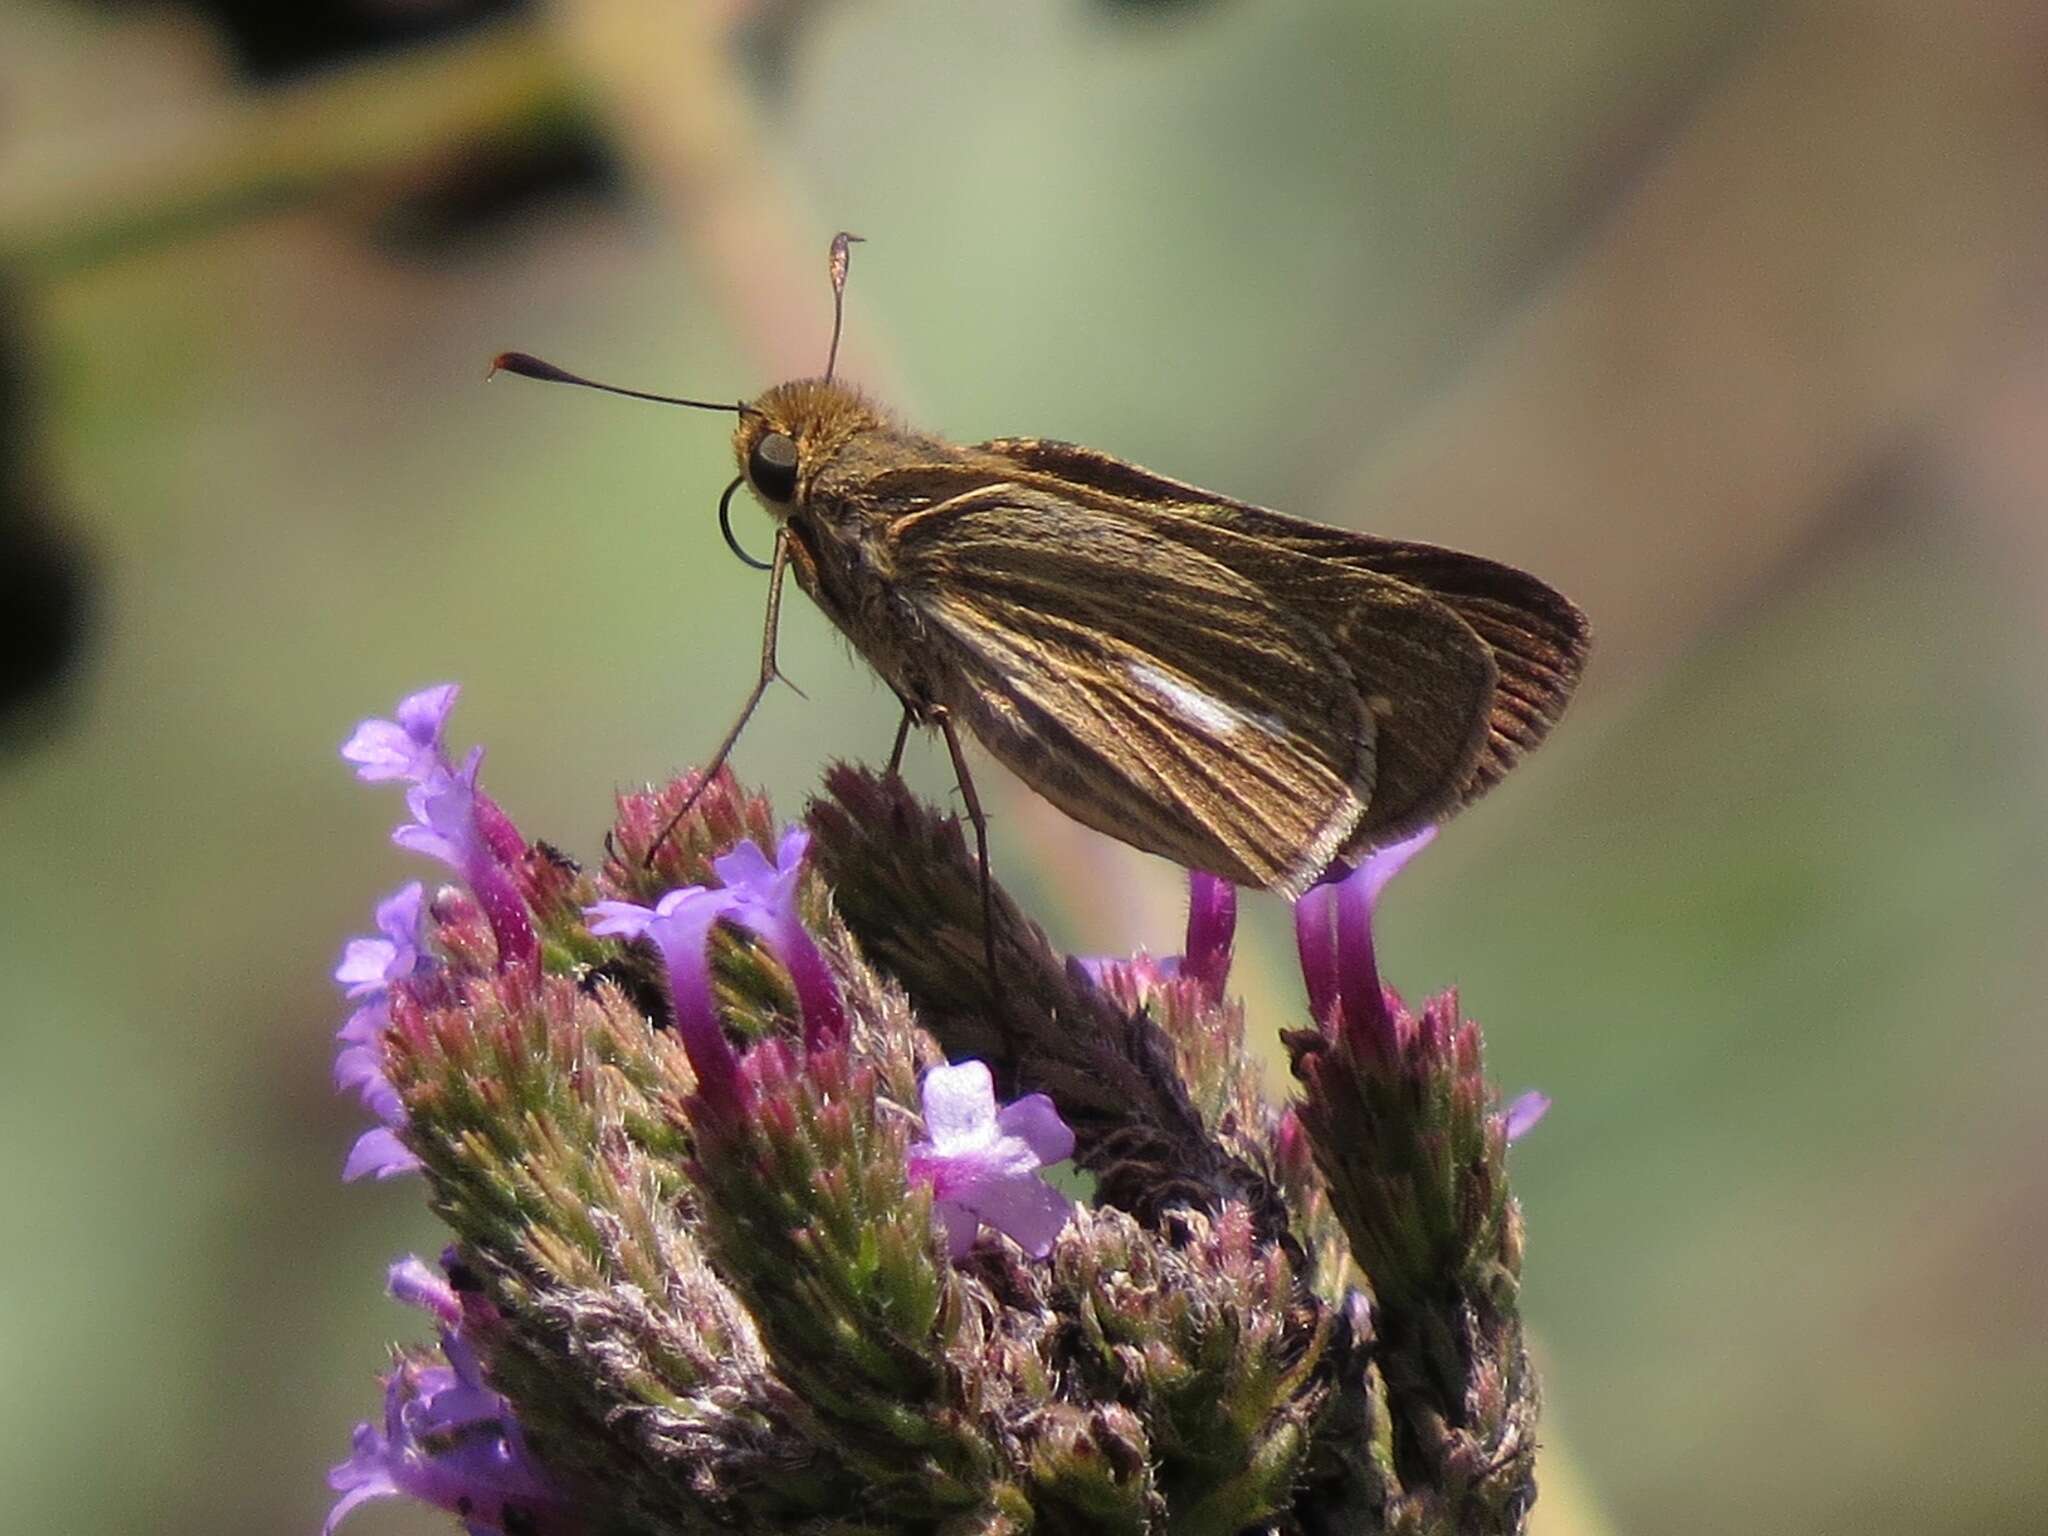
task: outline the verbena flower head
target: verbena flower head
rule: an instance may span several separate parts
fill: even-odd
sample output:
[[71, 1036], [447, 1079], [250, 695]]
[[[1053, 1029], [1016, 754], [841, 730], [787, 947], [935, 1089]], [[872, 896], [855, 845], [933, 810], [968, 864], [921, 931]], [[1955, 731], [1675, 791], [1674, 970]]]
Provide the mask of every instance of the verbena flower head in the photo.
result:
[[[1372, 854], [1346, 878], [1310, 892], [1297, 903], [1295, 926], [1315, 1028], [1287, 1037], [1304, 1091], [1296, 1133], [1312, 1151], [1334, 1219], [1344, 1230], [1352, 1260], [1372, 1282], [1372, 1328], [1382, 1341], [1436, 1333], [1462, 1367], [1456, 1376], [1423, 1376], [1394, 1388], [1390, 1407], [1458, 1427], [1441, 1451], [1445, 1473], [1486, 1446], [1525, 1468], [1533, 1465], [1534, 1384], [1514, 1311], [1523, 1244], [1520, 1211], [1507, 1192], [1507, 1143], [1539, 1119], [1549, 1100], [1527, 1094], [1504, 1113], [1483, 1074], [1483, 1046], [1477, 1025], [1461, 1018], [1455, 993], [1441, 994], [1413, 1013], [1381, 976], [1373, 929], [1375, 906], [1388, 883], [1435, 835], [1430, 829]], [[1525, 1516], [1529, 1491], [1510, 1480], [1458, 1490], [1447, 1501], [1449, 1530], [1512, 1528]]]
[[[1532, 1494], [1534, 1392], [1515, 1311], [1521, 1224], [1505, 1186], [1505, 1146], [1538, 1112], [1533, 1098], [1502, 1111], [1480, 1073], [1478, 1031], [1443, 997], [1412, 1016], [1379, 978], [1370, 910], [1398, 852], [1303, 900], [1297, 915], [1313, 1028], [1285, 1035], [1303, 1092], [1276, 1103], [1257, 1064], [1263, 1033], [1226, 994], [1237, 898], [1225, 882], [1192, 876], [1184, 953], [1167, 961], [1085, 962], [1059, 954], [998, 887], [985, 936], [982, 878], [955, 821], [915, 801], [898, 780], [837, 768], [801, 823], [785, 828], [725, 773], [623, 795], [595, 868], [523, 835], [479, 785], [480, 750], [453, 761], [444, 742], [455, 690], [444, 686], [360, 726], [343, 751], [363, 779], [402, 783], [410, 814], [394, 841], [447, 867], [460, 884], [395, 892], [335, 970], [354, 1011], [340, 1033], [336, 1080], [379, 1120], [350, 1155], [349, 1175], [417, 1170], [455, 1238], [440, 1272], [412, 1259], [392, 1268], [390, 1290], [430, 1315], [437, 1347], [399, 1352], [381, 1412], [335, 1472], [330, 1529], [363, 1501], [401, 1494], [448, 1511], [471, 1533], [892, 1532], [1258, 1530], [1518, 1532]], [[1079, 1203], [1046, 1182], [1045, 1168], [1071, 1158], [1092, 1189]]]

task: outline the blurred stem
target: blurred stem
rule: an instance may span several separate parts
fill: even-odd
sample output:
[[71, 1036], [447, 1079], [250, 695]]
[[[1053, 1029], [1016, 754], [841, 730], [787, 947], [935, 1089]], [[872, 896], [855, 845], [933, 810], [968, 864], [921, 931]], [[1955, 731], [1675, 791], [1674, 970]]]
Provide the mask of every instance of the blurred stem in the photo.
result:
[[582, 106], [573, 80], [544, 36], [530, 26], [505, 24], [444, 44], [422, 47], [286, 86], [219, 97], [202, 110], [109, 123], [103, 133], [16, 146], [0, 173], [0, 264], [50, 276], [136, 248], [399, 171], [467, 142], [547, 140]]
[[[1963, 533], [1972, 543], [1987, 581], [2010, 595], [2041, 643], [2048, 643], [2048, 520], [2041, 513], [2048, 500], [2048, 445], [2038, 425], [2048, 418], [2048, 316], [2037, 303], [2024, 326], [2016, 325], [2004, 340], [2008, 355], [1947, 412], [1931, 445], [1937, 468], [1961, 489], [1946, 501], [1970, 521]], [[2025, 708], [2040, 733], [2048, 724], [2048, 683], [2037, 668], [2014, 668], [2009, 681], [2025, 690]]]
[[[838, 227], [829, 209], [814, 227], [805, 220], [776, 153], [763, 143], [758, 111], [743, 86], [728, 39], [735, 17], [728, 9], [666, 0], [557, 0], [546, 9], [550, 25], [586, 81], [622, 152], [663, 201], [718, 298], [715, 311], [753, 353], [766, 378], [794, 378], [821, 371], [831, 321], [825, 252]], [[901, 400], [863, 316], [849, 327], [840, 365], [887, 400]]]

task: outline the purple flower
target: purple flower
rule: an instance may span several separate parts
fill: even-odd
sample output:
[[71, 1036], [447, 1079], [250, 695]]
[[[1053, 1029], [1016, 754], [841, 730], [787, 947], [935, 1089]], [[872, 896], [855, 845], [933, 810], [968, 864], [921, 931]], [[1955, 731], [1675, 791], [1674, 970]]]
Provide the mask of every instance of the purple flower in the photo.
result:
[[825, 960], [799, 917], [797, 893], [809, 833], [795, 826], [785, 833], [773, 864], [753, 841], [747, 840], [713, 862], [721, 888], [687, 887], [668, 892], [653, 909], [625, 901], [603, 901], [584, 909], [594, 935], [652, 939], [664, 958], [680, 1036], [706, 1094], [730, 1109], [740, 1104], [735, 1057], [718, 1016], [712, 987], [708, 947], [713, 926], [724, 917], [758, 934], [791, 975], [804, 1020], [806, 1045], [815, 1048], [844, 1036], [846, 1025], [840, 1000]]
[[585, 909], [592, 935], [650, 939], [663, 956], [679, 1035], [698, 1079], [700, 1094], [723, 1111], [736, 1112], [742, 1103], [735, 1055], [723, 1032], [713, 996], [708, 951], [711, 928], [736, 900], [734, 892], [692, 886], [669, 891], [653, 909], [622, 901], [599, 902]]
[[1227, 982], [1236, 922], [1236, 888], [1229, 881], [1201, 872], [1189, 872], [1189, 912], [1184, 949], [1179, 968], [1180, 974], [1200, 982], [1212, 1002], [1221, 1000]]
[[956, 1260], [968, 1254], [983, 1223], [1006, 1233], [1034, 1258], [1043, 1258], [1070, 1217], [1070, 1201], [1044, 1181], [1037, 1170], [1070, 1157], [1076, 1140], [1047, 1095], [1032, 1094], [998, 1110], [988, 1066], [973, 1060], [931, 1068], [922, 1084], [923, 1115], [928, 1138], [909, 1147], [909, 1178], [932, 1185], [936, 1196], [935, 1208], [946, 1229], [951, 1254]]
[[1531, 1090], [1520, 1095], [1502, 1110], [1505, 1138], [1510, 1144], [1528, 1133], [1544, 1118], [1552, 1103], [1550, 1097], [1538, 1090]]
[[428, 688], [403, 699], [397, 707], [395, 720], [364, 719], [341, 749], [341, 756], [357, 765], [357, 777], [366, 782], [398, 780], [420, 783], [434, 767], [446, 765], [441, 733], [460, 691], [455, 683]]
[[1198, 871], [1189, 871], [1189, 911], [1183, 954], [1153, 959], [1142, 952], [1129, 958], [1104, 956], [1078, 957], [1078, 964], [1097, 985], [1103, 984], [1112, 968], [1126, 969], [1141, 992], [1171, 978], [1184, 977], [1199, 982], [1212, 1003], [1221, 1000], [1227, 981], [1236, 921], [1236, 887], [1226, 880]]
[[1393, 1023], [1378, 970], [1372, 935], [1373, 911], [1380, 893], [1396, 873], [1437, 835], [1435, 826], [1428, 826], [1408, 838], [1372, 852], [1355, 870], [1340, 880], [1318, 886], [1300, 898], [1295, 907], [1297, 943], [1313, 1016], [1326, 1025], [1336, 1010], [1341, 1027], [1375, 1050], [1393, 1048]]
[[352, 1146], [344, 1164], [342, 1175], [344, 1182], [353, 1182], [368, 1177], [382, 1180], [416, 1171], [422, 1166], [419, 1160], [404, 1144], [394, 1129], [387, 1126], [377, 1126], [361, 1134]]
[[403, 1107], [382, 1066], [377, 1040], [388, 1022], [388, 992], [391, 985], [410, 978], [432, 962], [424, 955], [424, 892], [420, 883], [412, 881], [376, 907], [377, 936], [349, 940], [334, 975], [348, 998], [359, 1004], [335, 1036], [341, 1044], [333, 1068], [336, 1089], [351, 1093], [383, 1123], [360, 1136], [347, 1156], [342, 1175], [346, 1182], [372, 1175], [380, 1180], [419, 1169], [420, 1164], [394, 1133], [406, 1123]]
[[459, 693], [458, 685], [446, 683], [414, 694], [399, 702], [395, 720], [365, 719], [340, 750], [363, 781], [405, 781], [413, 821], [394, 830], [394, 843], [439, 860], [455, 871], [468, 885], [494, 931], [501, 967], [536, 964], [539, 947], [514, 871], [525, 856], [524, 842], [507, 816], [476, 786], [482, 748], [473, 748], [459, 769], [451, 766], [443, 741], [446, 722]]
[[348, 940], [333, 976], [350, 999], [381, 997], [391, 982], [411, 976], [420, 959], [424, 894], [420, 882], [410, 882], [374, 909], [378, 936]]
[[391, 1265], [387, 1273], [387, 1289], [395, 1300], [434, 1313], [443, 1325], [454, 1327], [461, 1321], [461, 1302], [449, 1281], [416, 1255], [408, 1255]]
[[506, 1532], [565, 1533], [577, 1530], [566, 1503], [527, 1448], [510, 1404], [486, 1384], [472, 1346], [461, 1334], [459, 1301], [451, 1288], [415, 1257], [393, 1266], [389, 1280], [392, 1295], [431, 1312], [439, 1321], [442, 1364], [405, 1358], [385, 1380], [384, 1425], [359, 1424], [354, 1431], [351, 1457], [328, 1472], [329, 1487], [339, 1495], [322, 1526], [327, 1536], [358, 1506], [374, 1499], [405, 1495], [458, 1515], [470, 1536], [503, 1536]]
[[823, 957], [802, 922], [798, 908], [798, 893], [803, 859], [809, 844], [809, 831], [793, 825], [784, 833], [773, 865], [753, 840], [743, 841], [712, 864], [731, 903], [725, 915], [758, 935], [790, 974], [802, 1012], [807, 1047], [815, 1048], [844, 1036], [846, 1023], [838, 993]]
[[1176, 955], [1156, 958], [1141, 950], [1131, 956], [1101, 955], [1072, 957], [1083, 973], [1098, 987], [1108, 986], [1115, 975], [1126, 972], [1141, 998], [1150, 989], [1181, 974], [1182, 957]]
[[489, 922], [497, 942], [500, 967], [536, 962], [539, 946], [520, 889], [508, 871], [501, 838], [494, 836], [494, 822], [503, 818], [476, 787], [482, 748], [472, 749], [459, 769], [451, 771], [437, 765], [407, 790], [407, 804], [415, 820], [394, 830], [393, 841], [399, 846], [443, 862], [464, 879]]

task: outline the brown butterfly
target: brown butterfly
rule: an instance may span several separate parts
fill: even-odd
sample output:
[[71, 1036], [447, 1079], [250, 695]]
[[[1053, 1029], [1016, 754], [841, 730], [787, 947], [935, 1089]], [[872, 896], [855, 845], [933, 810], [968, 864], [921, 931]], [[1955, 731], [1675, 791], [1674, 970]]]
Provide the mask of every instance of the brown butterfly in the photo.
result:
[[[963, 446], [909, 428], [831, 372], [778, 385], [741, 404], [683, 400], [598, 385], [516, 352], [494, 366], [531, 376], [736, 413], [737, 478], [720, 504], [723, 527], [733, 491], [746, 484], [777, 522], [772, 572], [761, 671], [748, 702], [705, 775], [719, 767], [775, 673], [774, 640], [782, 577], [788, 571], [903, 702], [892, 770], [913, 723], [944, 734], [986, 857], [985, 832], [955, 728], [963, 723], [996, 759], [1077, 821], [1185, 866], [1294, 897], [1365, 850], [1452, 814], [1488, 789], [1550, 730], [1579, 682], [1588, 646], [1587, 621], [1573, 604], [1527, 572], [1476, 556], [1319, 525], [1170, 480], [1088, 447], [1020, 437]], [[836, 357], [850, 236], [832, 246]]]

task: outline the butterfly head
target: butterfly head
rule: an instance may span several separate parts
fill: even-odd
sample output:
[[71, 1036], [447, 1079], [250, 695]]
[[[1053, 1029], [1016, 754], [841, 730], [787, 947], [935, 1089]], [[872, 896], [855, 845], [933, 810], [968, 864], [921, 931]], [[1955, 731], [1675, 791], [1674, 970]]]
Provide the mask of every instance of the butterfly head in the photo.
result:
[[884, 414], [855, 388], [842, 382], [811, 378], [787, 382], [762, 393], [741, 412], [734, 436], [735, 458], [740, 471], [762, 502], [779, 518], [803, 498], [818, 468], [832, 460], [853, 438], [886, 424]]

